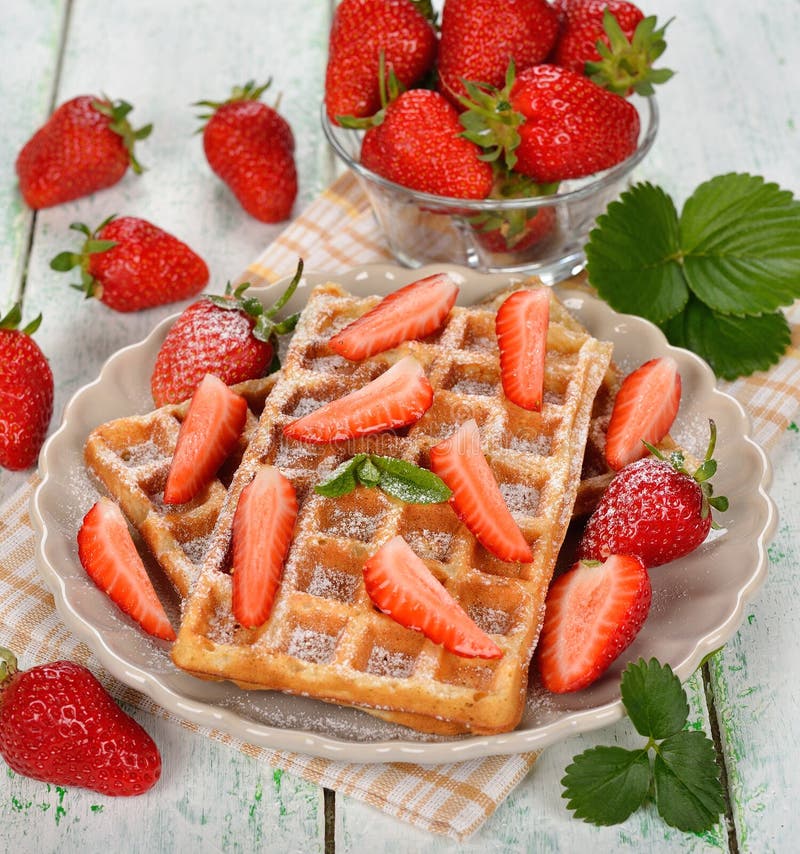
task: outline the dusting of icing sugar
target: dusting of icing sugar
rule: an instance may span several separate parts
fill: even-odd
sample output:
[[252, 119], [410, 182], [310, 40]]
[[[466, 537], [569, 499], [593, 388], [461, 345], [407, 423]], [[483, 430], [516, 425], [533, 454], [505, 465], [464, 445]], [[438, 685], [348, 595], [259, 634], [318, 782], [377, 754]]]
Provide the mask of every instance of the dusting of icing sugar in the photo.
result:
[[360, 577], [346, 572], [337, 571], [317, 563], [313, 570], [307, 588], [307, 592], [312, 595], [326, 598], [335, 599], [348, 603], [354, 601], [360, 582]]
[[331, 514], [328, 521], [326, 532], [334, 536], [359, 540], [363, 542], [367, 542], [372, 539], [382, 520], [384, 513], [371, 514], [352, 508], [345, 510], [336, 507]]
[[466, 395], [493, 396], [497, 395], [498, 387], [496, 383], [470, 379], [463, 379], [456, 382], [451, 388], [453, 392]]
[[419, 529], [404, 533], [404, 537], [411, 548], [420, 557], [444, 562], [453, 540], [453, 533], [446, 531], [437, 531], [426, 529]]
[[489, 634], [502, 635], [506, 635], [511, 627], [511, 617], [507, 612], [501, 609], [475, 603], [468, 610], [469, 616], [481, 629]]
[[157, 462], [166, 456], [155, 442], [150, 440], [134, 445], [127, 449], [119, 456], [128, 467], [138, 467]]
[[236, 623], [234, 618], [232, 612], [225, 608], [217, 608], [213, 612], [208, 622], [206, 633], [209, 640], [217, 644], [229, 644], [233, 642]]
[[330, 662], [333, 657], [337, 639], [335, 636], [297, 625], [292, 632], [287, 650], [287, 654], [309, 662], [322, 664]]
[[413, 671], [415, 659], [411, 656], [400, 651], [394, 651], [375, 645], [371, 651], [366, 667], [366, 672], [381, 676], [399, 678], [407, 678]]
[[544, 433], [539, 434], [524, 436], [512, 433], [506, 446], [511, 450], [523, 453], [534, 454], [542, 456], [549, 456], [551, 452], [551, 437]]
[[188, 559], [195, 565], [200, 565], [203, 561], [209, 549], [212, 539], [210, 535], [199, 537], [183, 543], [182, 547]]
[[319, 408], [324, 402], [312, 397], [300, 397], [290, 413], [293, 418], [299, 418]]
[[488, 336], [475, 336], [468, 339], [465, 346], [465, 349], [471, 351], [487, 351], [496, 349], [496, 340]]
[[311, 359], [307, 368], [315, 372], [327, 374], [336, 373], [344, 369], [348, 369], [352, 367], [351, 363], [341, 356], [337, 355], [330, 356], [321, 356]]
[[539, 501], [539, 492], [535, 487], [521, 483], [514, 483], [504, 482], [499, 484], [500, 491], [510, 512], [514, 515], [526, 516], [535, 515]]

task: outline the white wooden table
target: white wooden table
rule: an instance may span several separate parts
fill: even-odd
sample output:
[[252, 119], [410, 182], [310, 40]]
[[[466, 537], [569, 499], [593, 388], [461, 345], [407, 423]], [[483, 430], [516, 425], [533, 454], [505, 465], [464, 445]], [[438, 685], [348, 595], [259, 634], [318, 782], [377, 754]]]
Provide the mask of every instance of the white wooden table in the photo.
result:
[[[97, 374], [104, 359], [120, 347], [140, 339], [175, 306], [118, 316], [95, 301], [84, 302], [47, 263], [55, 253], [76, 243], [67, 225], [78, 219], [94, 226], [110, 213], [142, 215], [184, 239], [208, 260], [215, 291], [238, 274], [280, 230], [247, 218], [211, 173], [203, 158], [192, 101], [223, 98], [233, 84], [270, 77], [297, 138], [300, 188], [297, 212], [332, 178], [334, 166], [317, 123], [331, 11], [328, 0], [137, 0], [3, 0], [0, 17], [0, 312], [22, 297], [26, 320], [43, 311], [45, 319], [36, 337], [52, 364], [56, 388], [54, 430], [68, 397]], [[694, 718], [715, 735], [724, 764], [729, 803], [728, 821], [719, 831], [698, 837], [669, 830], [650, 812], [638, 813], [622, 826], [600, 830], [572, 819], [562, 803], [559, 781], [571, 757], [591, 744], [627, 742], [632, 734], [627, 722], [548, 748], [532, 773], [476, 835], [462, 845], [418, 831], [358, 803], [269, 768], [225, 746], [138, 713], [161, 747], [165, 771], [156, 789], [137, 799], [112, 800], [73, 788], [65, 792], [0, 771], [0, 850], [15, 851], [370, 851], [779, 851], [800, 851], [800, 792], [798, 691], [800, 636], [794, 624], [800, 603], [800, 515], [795, 498], [800, 471], [800, 433], [794, 424], [774, 455], [774, 495], [782, 519], [770, 551], [770, 576], [737, 636], [690, 682]], [[660, 95], [662, 125], [658, 141], [637, 175], [665, 186], [679, 204], [700, 181], [725, 171], [752, 171], [800, 192], [800, 8], [796, 0], [773, 0], [768, 4], [651, 0], [645, 8], [663, 20], [674, 15], [665, 62], [679, 72]], [[133, 102], [136, 123], [154, 122], [156, 130], [139, 152], [150, 172], [95, 196], [33, 215], [22, 205], [12, 165], [20, 147], [57, 104], [77, 94], [100, 92]], [[0, 501], [20, 487], [26, 476], [0, 470]]]

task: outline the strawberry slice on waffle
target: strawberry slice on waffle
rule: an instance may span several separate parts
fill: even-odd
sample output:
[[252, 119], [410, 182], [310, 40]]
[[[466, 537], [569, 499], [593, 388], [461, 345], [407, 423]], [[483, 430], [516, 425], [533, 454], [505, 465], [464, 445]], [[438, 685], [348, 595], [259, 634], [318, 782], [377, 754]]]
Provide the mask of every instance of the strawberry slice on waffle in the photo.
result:
[[544, 287], [532, 290], [520, 290], [508, 297], [499, 308], [496, 317], [496, 332], [500, 357], [501, 377], [504, 393], [508, 399], [522, 408], [532, 411], [540, 411], [542, 406], [545, 361], [549, 318], [550, 295]]

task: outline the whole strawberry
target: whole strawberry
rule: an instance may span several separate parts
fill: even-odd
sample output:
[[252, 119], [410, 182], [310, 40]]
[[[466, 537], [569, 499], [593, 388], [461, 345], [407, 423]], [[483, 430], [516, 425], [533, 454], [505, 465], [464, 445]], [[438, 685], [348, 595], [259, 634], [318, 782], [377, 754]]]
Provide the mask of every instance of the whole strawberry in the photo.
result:
[[480, 159], [481, 151], [476, 144], [464, 138], [457, 111], [442, 94], [431, 90], [415, 89], [403, 92], [388, 104], [375, 119], [378, 123], [368, 129], [362, 141], [361, 162], [367, 168], [389, 180], [415, 190], [453, 198], [484, 199], [492, 190], [493, 174], [491, 165]]
[[554, 44], [558, 29], [556, 12], [545, 0], [446, 0], [443, 8], [438, 65], [439, 89], [460, 109], [459, 98], [465, 94], [464, 80], [472, 80], [501, 88], [510, 60], [520, 70], [544, 61]]
[[211, 168], [231, 190], [245, 211], [262, 222], [275, 223], [289, 218], [297, 193], [297, 176], [294, 158], [294, 138], [289, 124], [274, 108], [259, 100], [270, 83], [258, 86], [251, 81], [241, 87], [234, 88], [230, 98], [224, 102], [201, 101], [196, 105], [210, 108], [212, 112], [202, 115], [207, 121], [203, 129], [203, 143], [205, 155]]
[[85, 95], [71, 99], [57, 108], [48, 120], [23, 147], [15, 161], [21, 194], [30, 208], [39, 209], [57, 205], [117, 184], [130, 165], [137, 174], [143, 170], [133, 154], [134, 142], [150, 135], [152, 124], [134, 131], [127, 118], [132, 106], [124, 101], [116, 101]]
[[410, 88], [432, 69], [436, 55], [437, 39], [431, 20], [433, 16], [429, 0], [344, 0], [336, 7], [329, 39], [329, 50], [325, 81], [325, 102], [327, 115], [333, 123], [338, 123], [338, 116], [369, 117], [381, 107], [380, 78], [384, 70], [391, 70], [404, 88]]
[[134, 217], [112, 217], [108, 218], [93, 231], [81, 223], [71, 224], [71, 228], [85, 235], [86, 239], [79, 252], [63, 252], [53, 258], [50, 267], [63, 273], [79, 266], [82, 282], [73, 286], [89, 297], [98, 298], [111, 309], [122, 312], [129, 312], [181, 300], [197, 294], [209, 281], [209, 270], [204, 261], [182, 241], [146, 220]]
[[21, 318], [21, 310], [18, 303], [0, 321], [0, 466], [12, 470], [24, 470], [34, 465], [46, 435], [53, 412], [54, 383], [52, 371], [46, 358], [31, 336], [41, 323], [41, 315], [22, 329], [18, 329]]
[[301, 260], [295, 275], [285, 292], [270, 308], [265, 310], [260, 301], [245, 294], [250, 284], [245, 283], [232, 290], [229, 285], [224, 296], [208, 295], [187, 307], [174, 323], [160, 347], [151, 377], [151, 391], [156, 407], [189, 399], [207, 372], [212, 373], [228, 385], [260, 377], [277, 368], [277, 336], [293, 330], [298, 318], [296, 313], [279, 322], [272, 319], [291, 297], [300, 281], [303, 265]]
[[80, 786], [106, 795], [127, 796], [144, 793], [154, 785], [161, 773], [161, 758], [155, 743], [140, 725], [121, 710], [89, 670], [71, 661], [59, 661], [34, 667], [26, 671], [18, 671], [16, 657], [7, 649], [0, 647], [0, 754], [12, 770], [24, 776], [61, 786]]
[[682, 453], [676, 451], [667, 459], [657, 449], [650, 448], [653, 455], [629, 464], [619, 471], [607, 488], [596, 509], [590, 517], [578, 546], [578, 559], [603, 560], [611, 554], [635, 555], [649, 568], [670, 562], [691, 552], [705, 540], [713, 523], [711, 509], [726, 511], [729, 501], [723, 496], [713, 496], [713, 489], [709, 479], [716, 471], [716, 461], [712, 459], [716, 436], [716, 427], [711, 421], [711, 438], [705, 458], [693, 476], [684, 469]]

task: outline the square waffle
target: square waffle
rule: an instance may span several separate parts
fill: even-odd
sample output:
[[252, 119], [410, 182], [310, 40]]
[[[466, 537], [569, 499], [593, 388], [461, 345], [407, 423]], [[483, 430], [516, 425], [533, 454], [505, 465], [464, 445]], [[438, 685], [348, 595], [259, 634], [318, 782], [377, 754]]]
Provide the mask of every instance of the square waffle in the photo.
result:
[[[177, 665], [201, 677], [230, 680], [243, 687], [282, 690], [364, 708], [386, 718], [431, 731], [502, 732], [516, 727], [523, 708], [528, 666], [540, 626], [545, 595], [574, 504], [593, 401], [610, 362], [611, 345], [595, 340], [579, 326], [559, 323], [557, 302], [549, 329], [543, 412], [526, 412], [507, 401], [501, 391], [494, 306], [455, 307], [439, 333], [355, 364], [345, 361], [326, 347], [331, 336], [377, 303], [379, 298], [356, 299], [333, 283], [317, 287], [310, 296], [256, 430], [227, 491], [203, 566], [186, 602], [172, 657]], [[481, 428], [482, 445], [511, 511], [534, 552], [529, 564], [504, 563], [486, 551], [460, 522], [449, 505], [408, 505], [364, 487], [336, 500], [316, 495], [312, 487], [344, 460], [361, 451], [400, 457], [425, 466], [429, 449], [471, 417]], [[264, 462], [274, 465], [294, 484], [300, 509], [282, 580], [269, 620], [257, 629], [242, 628], [233, 618], [231, 607], [230, 547], [232, 518], [241, 491]], [[458, 657], [375, 610], [361, 581], [363, 562], [394, 534], [402, 535], [456, 600], [503, 650], [503, 658], [491, 661]], [[288, 422], [369, 382], [409, 352], [424, 366], [434, 391], [434, 403], [421, 420], [407, 430], [338, 444], [314, 445], [284, 440], [282, 430]]]

